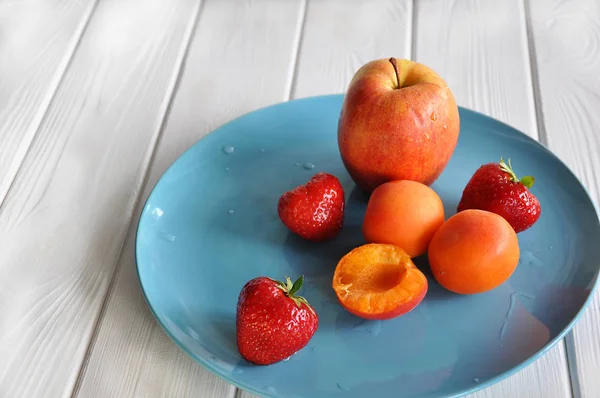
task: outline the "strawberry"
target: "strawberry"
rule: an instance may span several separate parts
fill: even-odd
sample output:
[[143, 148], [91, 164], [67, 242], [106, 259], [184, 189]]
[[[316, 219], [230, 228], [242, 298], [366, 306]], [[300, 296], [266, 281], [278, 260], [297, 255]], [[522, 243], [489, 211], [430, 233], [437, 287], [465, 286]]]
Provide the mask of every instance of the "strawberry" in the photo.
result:
[[260, 365], [269, 365], [285, 359], [305, 347], [318, 328], [318, 316], [305, 298], [295, 295], [302, 285], [304, 280], [302, 275], [293, 285], [290, 278], [286, 277], [286, 283], [280, 282], [267, 277], [257, 277], [246, 283], [242, 289], [238, 299], [236, 320], [237, 338], [238, 349], [243, 358], [252, 363]]
[[539, 201], [529, 190], [535, 181], [533, 177], [529, 176], [518, 179], [513, 170], [509, 159], [507, 165], [501, 157], [500, 163], [490, 163], [482, 165], [473, 175], [463, 191], [462, 197], [457, 209], [458, 212], [468, 209], [476, 209], [489, 211], [497, 214], [505, 218], [517, 233], [528, 229], [540, 218], [541, 208]]
[[325, 173], [317, 173], [305, 184], [283, 194], [280, 198], [278, 204], [278, 214], [284, 225], [296, 234], [310, 241], [324, 241], [337, 236], [343, 226], [345, 201], [342, 185], [335, 176]]

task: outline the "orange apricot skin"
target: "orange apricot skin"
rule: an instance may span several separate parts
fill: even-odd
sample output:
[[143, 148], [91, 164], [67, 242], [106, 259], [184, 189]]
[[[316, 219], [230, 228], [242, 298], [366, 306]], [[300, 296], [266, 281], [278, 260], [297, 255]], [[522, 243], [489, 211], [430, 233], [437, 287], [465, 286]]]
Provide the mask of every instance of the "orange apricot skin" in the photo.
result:
[[427, 252], [430, 241], [437, 230], [444, 222], [444, 210], [442, 200], [433, 189], [421, 183], [408, 180], [398, 180], [382, 184], [374, 190], [369, 199], [362, 226], [362, 232], [366, 241], [372, 243], [385, 243], [394, 244], [401, 247], [413, 258], [422, 255]]
[[399, 305], [395, 310], [381, 313], [370, 313], [361, 311], [345, 305], [341, 300], [340, 304], [345, 310], [358, 317], [369, 320], [386, 320], [398, 317], [408, 313], [417, 307], [425, 297], [428, 290], [427, 280], [425, 277], [422, 291], [416, 296], [414, 296], [411, 300]]
[[481, 210], [465, 210], [450, 217], [436, 232], [430, 244], [428, 254], [430, 266], [434, 277], [438, 283], [448, 290], [460, 294], [476, 294], [489, 291], [501, 285], [511, 276], [517, 267], [520, 255], [520, 250], [517, 236], [510, 224], [502, 217], [494, 213]]
[[[414, 264], [406, 252], [400, 247], [389, 244], [377, 244], [369, 243], [358, 247], [349, 252], [339, 261], [334, 274], [332, 285], [340, 304], [345, 310], [358, 317], [369, 320], [387, 320], [403, 315], [411, 311], [419, 305], [425, 297], [428, 290], [428, 282], [426, 277]], [[379, 250], [393, 251], [399, 256], [398, 266], [402, 268], [402, 279], [387, 292], [389, 300], [385, 310], [377, 312], [371, 312], [363, 310], [360, 300], [349, 300], [344, 297], [344, 285], [342, 281], [344, 269], [351, 262], [356, 268], [357, 262], [361, 262], [360, 266], [368, 267], [377, 256]], [[380, 296], [372, 301], [383, 300]]]

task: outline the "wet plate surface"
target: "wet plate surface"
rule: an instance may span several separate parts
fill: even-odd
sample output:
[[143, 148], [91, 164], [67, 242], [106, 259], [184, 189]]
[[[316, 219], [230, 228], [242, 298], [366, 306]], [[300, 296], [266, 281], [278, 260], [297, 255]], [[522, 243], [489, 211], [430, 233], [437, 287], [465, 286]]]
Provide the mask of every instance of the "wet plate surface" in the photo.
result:
[[[360, 229], [367, 198], [352, 184], [338, 154], [336, 130], [342, 96], [324, 96], [289, 102], [248, 114], [216, 130], [191, 148], [164, 174], [149, 198], [139, 224], [136, 249], [139, 276], [146, 298], [158, 321], [183, 350], [206, 367], [232, 383], [259, 395], [277, 397], [362, 397], [366, 396], [445, 397], [464, 394], [495, 382], [533, 361], [566, 333], [583, 310], [598, 275], [600, 228], [596, 211], [581, 184], [557, 158], [533, 140], [504, 124], [461, 108], [461, 136], [452, 160], [433, 187], [445, 202], [446, 218], [454, 213], [464, 185], [479, 165], [511, 157], [514, 167], [537, 177], [533, 191], [542, 203], [542, 216], [534, 227], [519, 234], [521, 262], [510, 280], [491, 292], [470, 296], [455, 295], [441, 288], [430, 275], [426, 257], [415, 261], [429, 278], [430, 288], [422, 304], [407, 315], [388, 321], [364, 321], [345, 312], [336, 301], [330, 282], [337, 261], [348, 251], [364, 242]], [[320, 317], [319, 329], [307, 347], [286, 361], [267, 367], [252, 366], [240, 358], [235, 345], [235, 310], [239, 291], [246, 281], [260, 275], [277, 278], [296, 277], [302, 274], [307, 278], [302, 293], [314, 306]], [[319, 170], [337, 175], [346, 190], [347, 207], [345, 227], [336, 240], [314, 245], [289, 234], [277, 217], [277, 200], [283, 192], [306, 181]]]

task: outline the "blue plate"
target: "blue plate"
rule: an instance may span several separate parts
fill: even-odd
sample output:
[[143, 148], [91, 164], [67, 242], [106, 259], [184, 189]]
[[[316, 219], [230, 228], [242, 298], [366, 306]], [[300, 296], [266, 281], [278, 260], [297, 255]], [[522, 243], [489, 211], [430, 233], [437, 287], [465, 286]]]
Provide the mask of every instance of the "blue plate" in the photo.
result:
[[[510, 157], [518, 175], [531, 174], [537, 178], [533, 190], [543, 206], [540, 220], [530, 229], [519, 234], [521, 260], [512, 278], [491, 292], [470, 296], [453, 294], [439, 286], [432, 277], [425, 257], [415, 261], [428, 276], [430, 287], [425, 300], [412, 312], [389, 321], [364, 321], [344, 311], [337, 302], [330, 283], [337, 261], [349, 250], [364, 243], [360, 229], [367, 198], [355, 186], [343, 166], [338, 152], [336, 128], [343, 97], [336, 95], [291, 101], [253, 112], [228, 123], [198, 142], [174, 163], [156, 185], [145, 206], [138, 227], [136, 254], [139, 278], [148, 303], [159, 323], [179, 346], [195, 360], [228, 381], [257, 395], [276, 397], [443, 397], [458, 396], [491, 385], [534, 361], [569, 331], [590, 299], [598, 275], [600, 252], [600, 227], [597, 213], [584, 187], [562, 162], [534, 140], [502, 123], [472, 111], [460, 108], [461, 130], [458, 146], [442, 176], [432, 185], [445, 203], [446, 218], [454, 213], [465, 184], [481, 164]], [[321, 320], [318, 331], [306, 347], [286, 361], [263, 368], [246, 363], [237, 352], [235, 338], [235, 314], [238, 295], [245, 282], [260, 275], [278, 278], [306, 276], [306, 284], [301, 292], [314, 306]], [[313, 245], [289, 233], [277, 217], [277, 201], [282, 193], [302, 183], [321, 170], [339, 177], [346, 192], [347, 207], [344, 230], [334, 241]]]

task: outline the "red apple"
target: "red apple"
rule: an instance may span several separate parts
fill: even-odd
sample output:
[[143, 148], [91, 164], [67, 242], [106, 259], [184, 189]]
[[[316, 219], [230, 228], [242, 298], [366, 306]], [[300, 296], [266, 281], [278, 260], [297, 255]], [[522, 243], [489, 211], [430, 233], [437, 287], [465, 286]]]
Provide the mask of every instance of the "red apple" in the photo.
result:
[[391, 58], [371, 61], [360, 68], [352, 78], [343, 103], [338, 128], [338, 141], [340, 153], [345, 166], [355, 183], [365, 191], [370, 192], [383, 183], [394, 180], [413, 180], [429, 186], [438, 178], [451, 158], [458, 140], [460, 125], [458, 108], [454, 97], [444, 80], [428, 66], [408, 60]]

